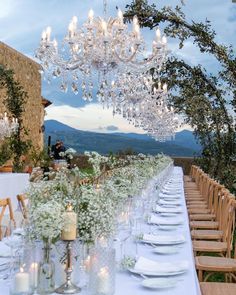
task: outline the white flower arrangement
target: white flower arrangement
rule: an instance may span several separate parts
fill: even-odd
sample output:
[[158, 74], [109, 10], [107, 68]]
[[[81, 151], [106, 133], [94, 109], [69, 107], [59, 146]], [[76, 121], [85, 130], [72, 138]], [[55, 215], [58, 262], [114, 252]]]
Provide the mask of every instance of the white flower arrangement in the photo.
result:
[[94, 174], [95, 176], [99, 176], [101, 173], [101, 168], [102, 164], [104, 164], [108, 162], [108, 157], [103, 156], [98, 153], [94, 151], [90, 152], [89, 151], [85, 151], [84, 154], [89, 158], [88, 161], [92, 166], [93, 168]]
[[79, 199], [78, 210], [78, 225], [79, 237], [85, 241], [93, 241], [102, 236], [105, 237], [109, 237], [114, 231], [114, 217], [115, 213], [112, 199], [108, 199], [102, 192], [90, 185], [82, 188], [81, 195]]
[[38, 206], [30, 210], [30, 221], [29, 234], [31, 238], [44, 240], [45, 241], [56, 241], [60, 236], [63, 225], [63, 216], [62, 214], [64, 209], [62, 205], [55, 201], [50, 201], [48, 202], [39, 204]]
[[[71, 203], [74, 209], [78, 214], [78, 227], [79, 237], [85, 241], [93, 241], [102, 236], [108, 238], [114, 231], [114, 227], [117, 208], [128, 200], [129, 196], [134, 196], [140, 193], [142, 189], [146, 187], [149, 180], [159, 173], [173, 161], [164, 155], [152, 156], [139, 155], [137, 156], [129, 156], [126, 160], [116, 161], [116, 166], [123, 166], [112, 170], [112, 175], [106, 178], [103, 184], [97, 189], [92, 185], [87, 185], [79, 186], [76, 180], [84, 177], [84, 174], [77, 168], [70, 170], [64, 168], [57, 172], [55, 178], [49, 181], [43, 181], [32, 184], [28, 192], [30, 203], [29, 213], [30, 219], [30, 233], [31, 237], [56, 240], [60, 235], [63, 224], [63, 214], [68, 203]], [[100, 169], [101, 165], [109, 162], [108, 158], [100, 155], [95, 152], [86, 152], [85, 154], [89, 156], [89, 160], [93, 167], [96, 174], [101, 173]]]
[[72, 160], [74, 155], [75, 153], [76, 155], [76, 150], [72, 149], [74, 148], [69, 148], [64, 152], [60, 152], [59, 155], [63, 158], [67, 158], [65, 159]]

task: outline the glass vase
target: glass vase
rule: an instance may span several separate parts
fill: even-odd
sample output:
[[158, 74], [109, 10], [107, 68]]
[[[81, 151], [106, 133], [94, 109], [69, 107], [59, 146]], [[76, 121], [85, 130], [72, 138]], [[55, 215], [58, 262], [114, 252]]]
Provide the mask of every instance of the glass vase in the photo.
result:
[[115, 275], [116, 271], [115, 262], [115, 249], [110, 247], [106, 247], [103, 245], [98, 245], [91, 254], [91, 260], [89, 276], [88, 295], [113, 295], [115, 292]]
[[50, 253], [51, 251], [51, 246], [50, 244], [48, 241], [44, 242], [43, 253], [43, 258], [42, 263], [41, 261], [39, 265], [38, 282], [38, 293], [43, 295], [46, 294], [51, 294], [55, 289], [55, 267], [54, 263], [51, 259]]

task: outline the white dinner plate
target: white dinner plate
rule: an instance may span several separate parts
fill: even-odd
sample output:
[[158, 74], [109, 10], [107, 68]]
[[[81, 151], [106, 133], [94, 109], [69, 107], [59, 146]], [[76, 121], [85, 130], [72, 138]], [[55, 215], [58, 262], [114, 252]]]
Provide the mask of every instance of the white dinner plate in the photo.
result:
[[145, 243], [159, 245], [176, 245], [180, 244], [185, 243], [186, 240], [184, 236], [182, 235], [144, 235], [143, 239], [141, 241]]
[[180, 206], [181, 204], [179, 200], [165, 200], [167, 199], [163, 200], [162, 199], [158, 201], [159, 205], [163, 206], [167, 206], [165, 207], [170, 206], [168, 207], [172, 206], [170, 207]]
[[178, 213], [168, 212], [163, 212], [159, 213], [160, 216], [165, 217], [175, 217], [179, 214]]
[[163, 231], [172, 231], [177, 230], [178, 226], [174, 226], [173, 224], [173, 226], [163, 225], [158, 225], [158, 229], [162, 230]]
[[148, 223], [151, 224], [156, 225], [160, 226], [158, 225], [170, 226], [183, 224], [184, 220], [184, 219], [179, 217], [175, 218], [166, 218], [160, 217], [155, 215], [154, 217], [153, 215], [149, 218]]
[[178, 246], [158, 246], [153, 249], [155, 253], [166, 255], [173, 254], [175, 254], [179, 252], [181, 248]]
[[170, 277], [166, 278], [149, 278], [142, 281], [142, 286], [147, 288], [154, 289], [161, 289], [172, 288], [176, 286], [178, 280], [174, 278], [169, 278]]
[[157, 213], [173, 213], [178, 214], [183, 213], [183, 209], [182, 208], [178, 206], [179, 207], [169, 208], [164, 207], [157, 205], [156, 206], [153, 211]]
[[188, 269], [183, 269], [178, 271], [172, 272], [168, 272], [162, 271], [164, 272], [154, 271], [142, 270], [138, 270], [131, 268], [127, 269], [132, 273], [137, 274], [149, 276], [165, 277], [174, 276], [182, 274], [186, 272], [187, 270]]

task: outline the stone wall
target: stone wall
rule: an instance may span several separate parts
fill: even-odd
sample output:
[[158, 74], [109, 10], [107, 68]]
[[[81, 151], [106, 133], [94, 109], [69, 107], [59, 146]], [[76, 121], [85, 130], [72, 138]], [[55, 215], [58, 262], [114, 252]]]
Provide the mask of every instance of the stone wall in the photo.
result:
[[[0, 63], [8, 68], [13, 70], [15, 74], [15, 79], [22, 85], [28, 96], [25, 106], [25, 112], [23, 116], [23, 126], [27, 129], [28, 133], [28, 138], [30, 138], [34, 147], [38, 149], [43, 147], [43, 135], [42, 128], [44, 120], [44, 107], [42, 102], [41, 91], [41, 76], [39, 72], [41, 66], [35, 62], [12, 48], [1, 42], [0, 43]], [[5, 90], [0, 90], [0, 113], [4, 113], [5, 109], [3, 104], [3, 100], [5, 95]]]

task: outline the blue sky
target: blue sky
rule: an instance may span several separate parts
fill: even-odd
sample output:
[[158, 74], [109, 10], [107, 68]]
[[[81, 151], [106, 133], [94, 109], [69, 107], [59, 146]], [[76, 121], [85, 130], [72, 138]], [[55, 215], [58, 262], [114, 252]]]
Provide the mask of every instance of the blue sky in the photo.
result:
[[[92, 8], [97, 16], [102, 14], [102, 0], [85, 1], [81, 0], [0, 0], [0, 40], [6, 43], [29, 57], [33, 57], [35, 50], [38, 46], [42, 30], [49, 25], [52, 27], [52, 35], [56, 37], [59, 42], [63, 39], [70, 21], [73, 15], [77, 15], [80, 26], [86, 20], [88, 11]], [[79, 129], [101, 132], [111, 132], [115, 131], [124, 132], [143, 132], [135, 128], [122, 118], [118, 116], [113, 117], [110, 110], [103, 109], [96, 101], [86, 105], [79, 96], [75, 96], [71, 91], [65, 94], [60, 91], [56, 82], [50, 85], [44, 82], [42, 84], [42, 94], [54, 103], [48, 108], [46, 119], [54, 119]], [[207, 18], [212, 22], [213, 27], [217, 33], [217, 41], [226, 44], [232, 44], [235, 48], [236, 40], [236, 3], [234, 4], [229, 0], [185, 0], [185, 5], [183, 9], [187, 16], [188, 20], [203, 21]], [[191, 40], [186, 42], [184, 49], [180, 51], [175, 40], [168, 40], [169, 46], [173, 53], [182, 57], [191, 64], [196, 64], [201, 63], [209, 70], [213, 72], [218, 66], [217, 61], [210, 56], [202, 55], [198, 50], [191, 42]], [[116, 15], [116, 6], [124, 10], [125, 5], [131, 2], [128, 0], [108, 0], [109, 15]], [[159, 7], [166, 5], [174, 6], [180, 4], [180, 0], [163, 0], [157, 1], [153, 0], [148, 2], [155, 3]], [[145, 38], [150, 45], [155, 32], [145, 29]]]

